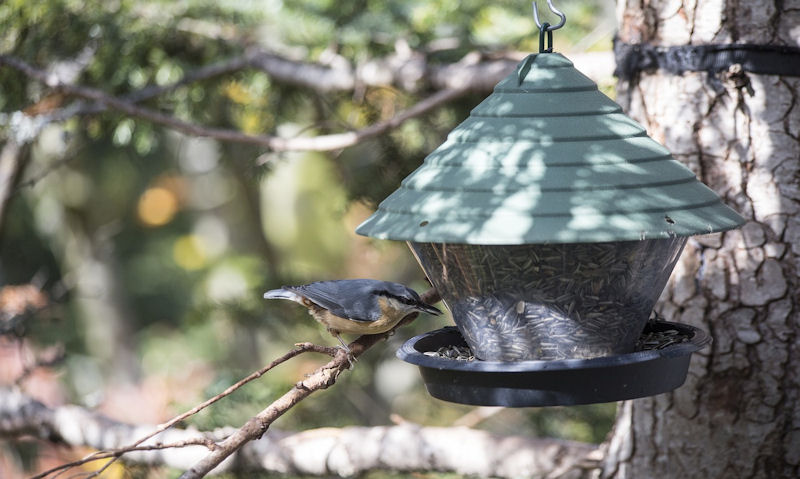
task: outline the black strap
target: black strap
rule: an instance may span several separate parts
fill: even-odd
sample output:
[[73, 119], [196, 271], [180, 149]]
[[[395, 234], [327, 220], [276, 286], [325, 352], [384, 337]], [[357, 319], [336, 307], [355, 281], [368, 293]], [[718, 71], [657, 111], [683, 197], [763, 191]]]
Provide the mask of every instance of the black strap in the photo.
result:
[[[545, 22], [540, 26], [539, 45], [539, 53], [553, 53], [553, 32], [550, 28], [550, 23]], [[545, 35], [547, 38], [547, 42], [548, 46], [545, 49]]]
[[780, 45], [732, 44], [689, 45], [683, 46], [661, 47], [645, 44], [630, 44], [614, 39], [614, 49], [616, 64], [615, 75], [623, 80], [631, 80], [638, 72], [660, 69], [673, 74], [681, 74], [687, 71], [697, 71], [716, 72], [728, 70], [731, 65], [740, 64], [743, 71], [754, 73], [787, 76], [800, 76], [800, 48]]

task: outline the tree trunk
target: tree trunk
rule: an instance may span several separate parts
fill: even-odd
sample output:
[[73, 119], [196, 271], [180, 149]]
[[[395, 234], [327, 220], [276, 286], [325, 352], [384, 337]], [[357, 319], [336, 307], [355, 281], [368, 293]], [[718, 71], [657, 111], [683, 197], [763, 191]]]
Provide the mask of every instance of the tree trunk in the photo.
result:
[[[659, 71], [645, 72], [618, 86], [619, 100], [628, 113], [644, 125], [652, 137], [661, 142], [749, 221], [741, 230], [690, 239], [659, 306], [666, 319], [696, 325], [712, 333], [714, 344], [694, 356], [686, 384], [672, 393], [623, 403], [609, 442], [603, 473], [604, 477], [800, 477], [800, 393], [798, 373], [800, 317], [800, 217], [800, 131], [799, 78], [730, 71], [721, 73], [689, 72], [679, 76]], [[620, 41], [664, 46], [717, 43], [800, 44], [800, 9], [797, 1], [742, 2], [737, 0], [713, 0], [689, 2], [619, 0]]]

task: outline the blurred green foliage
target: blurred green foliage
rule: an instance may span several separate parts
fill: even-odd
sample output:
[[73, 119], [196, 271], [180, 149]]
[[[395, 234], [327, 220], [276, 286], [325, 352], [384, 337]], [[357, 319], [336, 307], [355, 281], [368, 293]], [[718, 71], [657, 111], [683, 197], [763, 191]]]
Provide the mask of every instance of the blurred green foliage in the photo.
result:
[[[61, 377], [72, 402], [94, 405], [101, 403], [120, 376], [115, 367], [128, 367], [136, 381], [158, 376], [179, 386], [166, 410], [172, 415], [217, 392], [304, 340], [335, 344], [297, 305], [262, 301], [263, 290], [285, 284], [346, 277], [374, 277], [404, 282], [422, 291], [428, 286], [405, 246], [356, 237], [352, 230], [445, 136], [481, 98], [473, 95], [408, 122], [391, 133], [335, 153], [269, 153], [252, 146], [185, 137], [150, 123], [109, 111], [75, 118], [46, 128], [32, 146], [0, 236], [0, 284], [40, 281], [58, 304], [27, 332], [33, 344], [63, 343], [76, 360]], [[122, 97], [150, 85], [169, 85], [197, 68], [242, 54], [248, 45], [311, 62], [331, 50], [353, 63], [390, 54], [399, 40], [441, 62], [456, 61], [469, 51], [536, 50], [539, 41], [528, 3], [507, 1], [399, 0], [193, 1], [8, 0], [0, 4], [0, 50], [44, 69], [80, 56], [87, 47], [95, 52], [76, 82]], [[422, 96], [389, 88], [368, 89], [360, 94], [316, 92], [275, 81], [260, 71], [245, 70], [175, 88], [143, 104], [200, 124], [258, 134], [288, 133], [321, 134], [366, 126], [415, 103]], [[276, 425], [286, 429], [388, 423], [391, 412], [425, 425], [449, 425], [474, 409], [428, 398], [414, 368], [395, 359], [394, 352], [406, 338], [448, 324], [450, 319], [423, 317], [369, 354], [333, 388], [299, 404]], [[601, 441], [613, 421], [613, 404], [570, 408], [502, 410], [479, 425], [496, 432]], [[241, 424], [324, 359], [302, 356], [191, 419], [201, 428]], [[52, 100], [62, 107], [70, 102], [11, 68], [0, 68], [0, 111], [5, 115]], [[570, 20], [555, 36], [557, 50], [569, 51], [570, 45], [583, 45], [609, 13], [599, 0], [561, 2]], [[106, 327], [118, 332], [118, 337], [97, 337]], [[134, 355], [122, 363], [115, 360], [125, 348]], [[98, 318], [98, 301], [112, 315]], [[97, 341], [109, 341], [111, 348], [100, 348]]]

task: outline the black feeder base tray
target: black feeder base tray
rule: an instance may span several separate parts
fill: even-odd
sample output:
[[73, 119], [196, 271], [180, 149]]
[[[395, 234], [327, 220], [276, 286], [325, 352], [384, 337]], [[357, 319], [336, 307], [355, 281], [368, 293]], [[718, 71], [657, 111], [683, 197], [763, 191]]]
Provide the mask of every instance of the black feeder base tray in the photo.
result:
[[509, 362], [453, 359], [427, 354], [448, 346], [467, 346], [457, 328], [448, 327], [411, 338], [396, 353], [400, 359], [418, 366], [429, 394], [436, 398], [452, 402], [475, 405], [516, 407], [539, 406], [572, 405], [609, 402], [644, 397], [671, 391], [682, 385], [686, 378], [691, 354], [710, 343], [711, 339], [703, 330], [684, 324], [667, 322], [648, 323], [644, 333], [677, 330], [690, 339], [663, 348], [589, 359], [535, 360]]

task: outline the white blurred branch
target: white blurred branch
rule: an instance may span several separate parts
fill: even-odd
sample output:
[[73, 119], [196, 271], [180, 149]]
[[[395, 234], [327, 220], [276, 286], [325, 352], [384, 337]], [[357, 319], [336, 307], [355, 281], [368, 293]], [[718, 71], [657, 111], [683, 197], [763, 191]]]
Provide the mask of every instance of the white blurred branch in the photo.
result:
[[[231, 470], [296, 474], [349, 476], [376, 469], [396, 471], [438, 471], [489, 477], [587, 477], [599, 462], [596, 446], [582, 443], [517, 436], [504, 436], [464, 427], [423, 427], [409, 422], [394, 426], [325, 428], [293, 433], [271, 429], [258, 440], [248, 443], [215, 469], [215, 473]], [[124, 458], [127, 462], [186, 469], [215, 447], [214, 443], [232, 431], [221, 430], [208, 433], [190, 429], [169, 429], [136, 448], [124, 448], [157, 428], [152, 425], [135, 425], [122, 423], [77, 406], [48, 407], [17, 390], [0, 387], [0, 437], [13, 438], [27, 436], [73, 446], [86, 446], [105, 452], [91, 457], [98, 460], [126, 451]]]
[[0, 232], [2, 229], [3, 219], [5, 216], [5, 211], [14, 188], [22, 166], [22, 146], [14, 139], [8, 139], [0, 148]]

